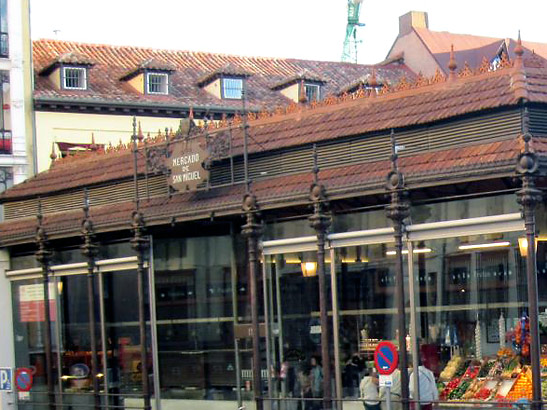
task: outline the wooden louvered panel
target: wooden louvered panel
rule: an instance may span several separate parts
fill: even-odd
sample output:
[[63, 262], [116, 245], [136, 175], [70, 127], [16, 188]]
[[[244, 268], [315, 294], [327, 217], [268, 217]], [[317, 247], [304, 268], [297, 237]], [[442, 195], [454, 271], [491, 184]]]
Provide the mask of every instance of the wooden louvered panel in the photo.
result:
[[530, 119], [529, 128], [532, 135], [536, 134], [543, 135], [547, 135], [547, 114], [545, 111], [538, 108], [529, 108], [529, 117]]
[[[134, 182], [131, 180], [121, 182], [114, 185], [109, 185], [88, 188], [89, 201], [91, 206], [97, 206], [115, 203], [124, 202], [134, 197]], [[41, 199], [43, 212], [47, 213], [69, 211], [82, 208], [83, 204], [84, 193], [83, 189], [80, 191], [66, 193], [49, 197], [45, 197]], [[38, 209], [38, 199], [30, 199], [28, 200], [6, 203], [5, 206], [5, 220], [35, 216]], [[148, 178], [148, 190], [151, 196], [167, 195], [167, 186], [165, 177], [161, 175], [156, 176], [152, 176]], [[147, 194], [145, 179], [139, 179], [139, 194], [141, 198], [145, 198]]]

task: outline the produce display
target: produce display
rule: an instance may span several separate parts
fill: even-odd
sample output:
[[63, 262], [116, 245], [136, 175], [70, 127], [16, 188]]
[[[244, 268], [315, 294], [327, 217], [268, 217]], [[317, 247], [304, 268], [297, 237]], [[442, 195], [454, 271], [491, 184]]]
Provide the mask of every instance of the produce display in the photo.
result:
[[[529, 366], [521, 364], [525, 361], [522, 355], [515, 355], [511, 348], [503, 347], [498, 353], [496, 357], [487, 357], [482, 360], [466, 360], [459, 356], [452, 357], [440, 375], [438, 385], [440, 401], [458, 401], [481, 402], [489, 401], [496, 402], [514, 402], [520, 399], [532, 400], [532, 378]], [[547, 355], [541, 359], [542, 375], [547, 376]], [[547, 377], [542, 380], [542, 396], [547, 399]]]

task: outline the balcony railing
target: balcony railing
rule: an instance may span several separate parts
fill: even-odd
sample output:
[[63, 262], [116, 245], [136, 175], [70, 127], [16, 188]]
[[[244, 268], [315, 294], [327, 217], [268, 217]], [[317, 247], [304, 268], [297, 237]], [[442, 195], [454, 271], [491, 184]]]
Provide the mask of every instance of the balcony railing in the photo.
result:
[[9, 57], [9, 38], [8, 33], [4, 32], [0, 32], [0, 57], [5, 58]]
[[11, 131], [7, 130], [0, 129], [0, 154], [12, 154], [12, 135]]

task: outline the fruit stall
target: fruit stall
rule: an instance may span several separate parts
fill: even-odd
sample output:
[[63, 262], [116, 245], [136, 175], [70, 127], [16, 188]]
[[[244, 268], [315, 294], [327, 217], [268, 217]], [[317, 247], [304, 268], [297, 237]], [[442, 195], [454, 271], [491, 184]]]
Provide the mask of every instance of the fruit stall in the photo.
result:
[[[513, 342], [511, 347], [501, 347], [494, 357], [483, 357], [465, 358], [458, 355], [453, 356], [439, 375], [438, 385], [440, 402], [446, 406], [457, 403], [460, 408], [463, 402], [468, 402], [469, 406], [510, 407], [512, 403], [532, 399], [532, 376], [529, 364], [530, 348], [529, 325], [527, 318], [522, 318], [515, 327], [513, 331]], [[543, 399], [547, 398], [547, 355], [541, 357]]]

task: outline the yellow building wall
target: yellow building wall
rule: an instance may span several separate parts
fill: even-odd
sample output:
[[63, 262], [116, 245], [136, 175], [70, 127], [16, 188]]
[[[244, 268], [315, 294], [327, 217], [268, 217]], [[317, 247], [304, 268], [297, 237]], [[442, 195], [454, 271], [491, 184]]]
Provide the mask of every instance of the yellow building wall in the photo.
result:
[[298, 102], [299, 98], [299, 83], [296, 83], [292, 85], [281, 90], [280, 89], [281, 94], [295, 102]]
[[54, 71], [50, 73], [49, 78], [53, 83], [57, 89], [61, 89], [61, 76], [60, 69], [59, 67], [54, 70]]
[[209, 93], [217, 98], [222, 98], [221, 95], [221, 81], [219, 78], [203, 88]]
[[[118, 145], [120, 140], [124, 143], [130, 142], [132, 133], [132, 116], [67, 113], [45, 112], [36, 112], [37, 158], [38, 173], [50, 168], [50, 156], [53, 142], [86, 143], [91, 143], [92, 133], [97, 144]], [[166, 127], [177, 131], [181, 119], [149, 117], [137, 117], [137, 121], [141, 123], [142, 130], [145, 136], [149, 133], [154, 137], [160, 129], [163, 134]]]
[[144, 93], [144, 76], [142, 73], [128, 81], [128, 84], [138, 92], [142, 94]]

